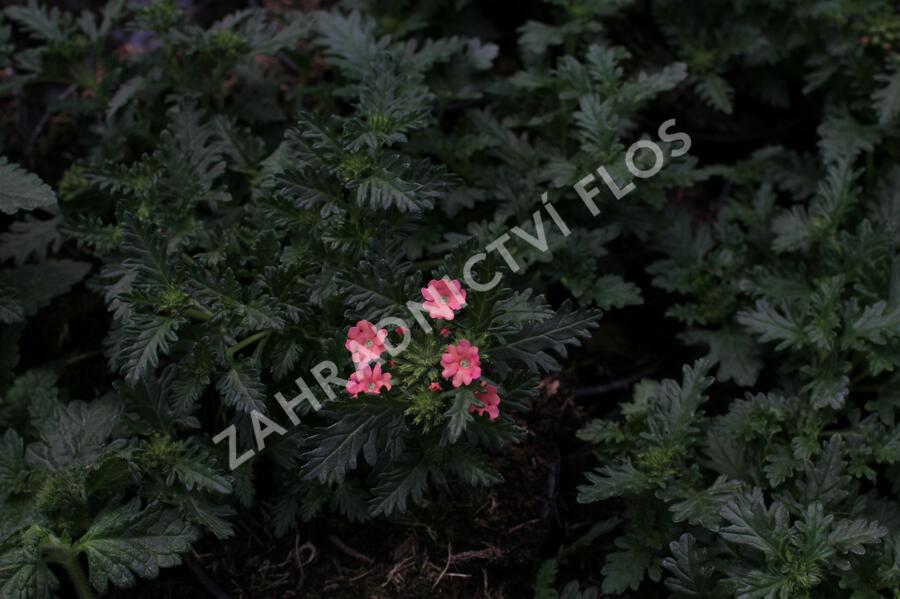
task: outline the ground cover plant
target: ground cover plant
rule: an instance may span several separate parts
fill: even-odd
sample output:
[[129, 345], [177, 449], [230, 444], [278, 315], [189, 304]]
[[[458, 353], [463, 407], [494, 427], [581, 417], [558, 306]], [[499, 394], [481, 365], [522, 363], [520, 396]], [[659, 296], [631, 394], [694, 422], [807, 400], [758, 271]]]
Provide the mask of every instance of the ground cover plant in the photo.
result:
[[876, 598], [900, 596], [900, 510], [898, 490], [900, 379], [900, 172], [896, 168], [900, 15], [892, 2], [839, 0], [723, 2], [624, 1], [207, 3], [174, 0], [40, 3], [4, 2], [0, 29], [0, 597], [604, 597]]

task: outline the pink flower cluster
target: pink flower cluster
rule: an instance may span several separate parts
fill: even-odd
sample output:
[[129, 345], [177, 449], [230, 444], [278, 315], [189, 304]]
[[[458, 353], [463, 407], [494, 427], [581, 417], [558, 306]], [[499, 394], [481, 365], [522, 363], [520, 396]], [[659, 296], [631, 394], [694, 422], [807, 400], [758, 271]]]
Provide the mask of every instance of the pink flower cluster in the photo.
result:
[[[381, 389], [391, 390], [391, 374], [382, 372], [381, 362], [371, 366], [370, 362], [378, 362], [386, 349], [384, 344], [388, 334], [387, 329], [378, 329], [370, 322], [362, 320], [349, 330], [345, 346], [357, 368], [351, 376], [346, 388], [349, 393], [355, 397], [362, 393], [379, 396]], [[482, 376], [479, 348], [467, 339], [461, 339], [455, 344], [449, 344], [441, 357], [442, 377], [450, 382], [454, 388], [470, 385]], [[456, 312], [465, 305], [466, 292], [458, 280], [432, 280], [421, 290], [424, 300], [423, 305], [432, 319], [453, 320]], [[468, 410], [481, 416], [485, 414], [492, 420], [498, 418], [500, 399], [496, 387], [482, 381], [480, 390], [473, 392], [480, 405], [471, 405]], [[433, 380], [428, 387], [432, 392], [439, 392], [443, 389], [439, 382]], [[453, 334], [449, 328], [444, 327], [440, 331], [441, 337], [448, 338]], [[399, 334], [408, 334], [406, 330], [398, 330]]]
[[355, 326], [350, 328], [344, 347], [351, 353], [351, 359], [356, 365], [356, 371], [351, 375], [346, 388], [349, 393], [355, 397], [362, 393], [378, 395], [382, 388], [391, 390], [391, 373], [382, 373], [382, 367], [380, 363], [372, 367], [369, 362], [378, 361], [386, 348], [384, 343], [388, 333], [386, 329], [378, 329], [369, 321], [361, 320]]
[[[461, 339], [455, 344], [449, 344], [441, 357], [442, 377], [451, 381], [452, 387], [457, 388], [467, 385], [480, 378], [482, 373], [478, 347], [466, 339]], [[421, 290], [424, 299], [423, 306], [434, 319], [453, 320], [455, 316], [454, 311], [460, 309], [465, 305], [466, 293], [458, 280], [431, 280], [427, 286]], [[482, 391], [475, 392], [475, 396], [483, 406], [470, 405], [469, 411], [481, 415], [487, 414], [492, 421], [499, 417], [499, 398], [496, 387], [482, 382]], [[452, 333], [449, 328], [444, 327], [439, 331], [442, 337], [449, 338]], [[432, 382], [429, 387], [433, 391], [439, 392], [441, 388], [440, 382]]]
[[[481, 377], [480, 359], [477, 346], [473, 345], [466, 339], [462, 339], [455, 345], [449, 345], [446, 352], [442, 354], [441, 363], [443, 367], [442, 376], [451, 381], [454, 388], [470, 384]], [[489, 419], [494, 420], [499, 417], [499, 405], [501, 400], [497, 392], [497, 388], [482, 381], [481, 385], [482, 389], [473, 393], [482, 406], [473, 404], [469, 406], [469, 411], [482, 416], [487, 412]], [[433, 381], [430, 386], [431, 391], [440, 391], [441, 387], [439, 383]]]

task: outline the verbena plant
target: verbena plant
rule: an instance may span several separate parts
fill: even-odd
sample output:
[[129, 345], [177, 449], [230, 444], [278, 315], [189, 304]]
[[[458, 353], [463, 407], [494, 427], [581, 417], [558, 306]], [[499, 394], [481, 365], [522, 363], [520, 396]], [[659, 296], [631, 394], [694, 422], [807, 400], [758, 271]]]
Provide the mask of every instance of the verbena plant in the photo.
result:
[[[0, 389], [4, 395], [0, 419], [0, 595], [52, 597], [64, 572], [81, 597], [147, 578], [176, 563], [204, 533], [228, 539], [237, 513], [270, 505], [271, 527], [279, 534], [330, 509], [351, 520], [394, 517], [456, 484], [489, 485], [503, 480], [490, 456], [525, 436], [519, 417], [538, 396], [538, 376], [559, 369], [569, 347], [589, 335], [603, 310], [663, 301], [681, 336], [660, 353], [708, 352], [708, 358], [685, 368], [682, 379], [638, 383], [631, 399], [578, 433], [602, 462], [573, 495], [613, 513], [559, 558], [611, 594], [654, 589], [691, 597], [878, 597], [900, 586], [896, 493], [898, 305], [895, 118], [900, 107], [895, 40], [900, 21], [889, 2], [589, 2], [553, 0], [531, 12], [510, 39], [472, 2], [348, 2], [317, 12], [245, 10], [200, 27], [177, 3], [164, 0], [137, 8], [115, 0], [96, 13], [73, 14], [31, 3], [6, 8], [0, 25], [0, 100], [18, 115], [0, 128], [0, 203], [7, 229], [0, 237]], [[43, 316], [57, 313], [86, 286], [106, 310], [99, 380], [71, 382], [86, 355], [37, 362], [25, 351]], [[705, 165], [665, 143], [666, 167], [650, 179], [636, 179], [625, 166], [627, 148], [669, 120], [738, 139], [736, 161]], [[481, 293], [465, 283], [465, 262], [512, 227], [533, 233], [545, 198], [572, 230], [570, 234], [543, 218], [549, 252], [510, 242], [519, 270], [512, 273], [495, 252], [475, 269], [479, 282], [502, 272], [501, 285]], [[807, 115], [797, 130], [811, 134], [788, 148], [771, 146], [753, 115], [791, 115], [785, 108]], [[603, 190], [593, 217], [573, 190], [601, 168], [633, 191], [620, 200]], [[556, 562], [539, 569], [538, 596], [555, 596]], [[589, 539], [602, 551], [601, 564], [578, 555]], [[426, 300], [426, 306], [425, 331], [406, 304]], [[307, 383], [318, 398], [284, 408]], [[350, 386], [314, 384], [315, 374], [350, 379]], [[46, 110], [22, 136], [30, 103]], [[573, 582], [559, 596], [597, 596]], [[404, 318], [408, 328], [378, 324]], [[409, 343], [394, 356], [386, 345]]]
[[[238, 13], [206, 29], [186, 24], [175, 4], [157, 3], [134, 12], [112, 2], [99, 19], [89, 13], [78, 19], [34, 5], [7, 10], [6, 17], [38, 44], [16, 55], [10, 89], [25, 89], [41, 80], [69, 82], [77, 68], [76, 98], [57, 107], [85, 130], [71, 147], [80, 154], [62, 176], [57, 195], [36, 176], [4, 160], [2, 202], [6, 213], [30, 212], [3, 236], [3, 255], [14, 263], [3, 271], [4, 362], [12, 369], [26, 318], [82, 280], [104, 299], [113, 318], [103, 348], [115, 381], [100, 397], [84, 404], [56, 387], [56, 363], [8, 378], [4, 406], [2, 586], [4, 596], [50, 596], [59, 584], [49, 564], [62, 565], [80, 595], [126, 585], [176, 563], [203, 530], [222, 538], [231, 537], [235, 507], [254, 504], [253, 475], [261, 459], [278, 469], [272, 526], [279, 533], [329, 506], [354, 520], [396, 513], [425, 498], [428, 484], [447, 485], [452, 478], [480, 486], [502, 481], [483, 452], [520, 439], [523, 431], [509, 415], [526, 408], [537, 391], [537, 372], [559, 368], [550, 351], [562, 354], [591, 328], [600, 314], [582, 309], [553, 311], [540, 296], [503, 287], [469, 294], [457, 317], [436, 311], [432, 334], [416, 329], [371, 331], [409, 339], [404, 353], [352, 376], [347, 389], [316, 389], [321, 399], [286, 415], [274, 398], [294, 393], [294, 380], [325, 359], [340, 366], [342, 377], [369, 361], [343, 348], [346, 335], [387, 316], [408, 318], [407, 302], [442, 298], [440, 284], [424, 278], [411, 262], [429, 246], [414, 237], [439, 199], [458, 191], [461, 180], [411, 146], [411, 139], [436, 123], [435, 104], [475, 95], [473, 89], [431, 91], [452, 76], [439, 72], [451, 59], [474, 83], [497, 51], [475, 39], [445, 38], [420, 44], [378, 41], [368, 20], [335, 12], [272, 19], [258, 10]], [[302, 87], [299, 64], [308, 69], [314, 51], [335, 67], [337, 85], [319, 81], [318, 105], [309, 111], [281, 86]], [[274, 437], [261, 436], [253, 461], [230, 458], [212, 443], [220, 431], [234, 425], [242, 456], [263, 425]], [[155, 31], [125, 59], [111, 55], [113, 32]], [[474, 240], [445, 259], [434, 275], [460, 273]], [[283, 50], [282, 65], [250, 66]], [[78, 254], [78, 260], [57, 258], [61, 246]], [[485, 262], [478, 277], [487, 281], [495, 269]], [[89, 584], [81, 573], [80, 556], [87, 556]]]

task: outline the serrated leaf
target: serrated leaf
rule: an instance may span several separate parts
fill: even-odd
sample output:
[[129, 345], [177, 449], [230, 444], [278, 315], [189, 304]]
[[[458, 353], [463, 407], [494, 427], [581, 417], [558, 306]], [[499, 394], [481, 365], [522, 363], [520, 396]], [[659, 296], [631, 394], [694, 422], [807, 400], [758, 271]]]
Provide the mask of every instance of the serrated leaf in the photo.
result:
[[874, 344], [884, 344], [900, 335], [900, 305], [889, 309], [885, 301], [880, 301], [865, 308], [848, 326], [844, 336], [850, 341], [857, 339], [864, 339]]
[[844, 161], [851, 161], [862, 152], [869, 152], [873, 150], [876, 143], [880, 140], [881, 132], [877, 126], [863, 123], [857, 120], [846, 107], [831, 107], [826, 112], [826, 117], [817, 130], [820, 137], [819, 146], [826, 162], [837, 163]]
[[135, 575], [148, 580], [158, 576], [160, 568], [181, 564], [181, 555], [191, 549], [191, 544], [199, 538], [196, 529], [180, 518], [176, 510], [165, 509], [158, 505], [151, 505], [142, 510], [140, 499], [136, 498], [128, 503], [102, 512], [96, 517], [90, 527], [73, 546], [73, 550], [86, 555], [89, 565], [91, 585], [101, 592], [106, 592], [110, 582], [121, 588], [129, 588], [135, 584]]
[[864, 545], [876, 543], [889, 534], [890, 530], [876, 522], [872, 522], [861, 519], [845, 520], [835, 522], [827, 538], [827, 542], [840, 552], [844, 553], [848, 552], [858, 555], [863, 555], [866, 551]]
[[788, 513], [783, 504], [776, 503], [770, 508], [766, 508], [761, 490], [757, 488], [750, 493], [740, 495], [721, 508], [721, 515], [729, 524], [720, 530], [721, 536], [728, 541], [757, 549], [769, 556], [776, 556], [787, 536]]
[[419, 506], [423, 503], [429, 477], [434, 467], [424, 458], [416, 461], [391, 464], [378, 478], [379, 484], [372, 489], [373, 497], [369, 503], [369, 513], [373, 516], [383, 515], [389, 516], [397, 512], [401, 513], [407, 511], [407, 503], [410, 498]]
[[226, 404], [248, 414], [254, 410], [264, 414], [268, 413], [265, 403], [265, 385], [261, 382], [259, 369], [249, 361], [236, 361], [231, 367], [218, 381], [216, 387], [222, 395]]
[[15, 294], [12, 289], [6, 288], [0, 289], [0, 323], [9, 324], [21, 322], [25, 319], [25, 311], [23, 306], [18, 302]]
[[837, 435], [829, 441], [824, 450], [819, 454], [814, 462], [807, 462], [804, 467], [804, 476], [796, 481], [797, 499], [801, 505], [807, 505], [817, 501], [828, 507], [835, 504], [848, 495], [848, 485], [851, 479], [846, 473], [846, 464], [842, 454], [843, 442]]
[[472, 415], [469, 410], [469, 406], [476, 403], [476, 399], [472, 390], [465, 388], [461, 388], [455, 391], [451, 405], [447, 410], [444, 415], [447, 420], [446, 430], [444, 436], [449, 444], [455, 443], [466, 429], [468, 424], [474, 420]]
[[754, 333], [760, 336], [762, 342], [777, 341], [776, 350], [783, 350], [789, 348], [798, 349], [807, 341], [804, 325], [791, 312], [781, 313], [766, 300], [758, 300], [753, 310], [745, 310], [737, 313], [737, 321]]
[[449, 448], [444, 457], [446, 465], [446, 469], [455, 474], [470, 486], [487, 486], [503, 482], [503, 476], [492, 468], [488, 459], [476, 449], [462, 444], [458, 444]]
[[124, 328], [125, 341], [122, 350], [122, 355], [124, 359], [123, 370], [126, 375], [126, 381], [134, 385], [159, 364], [159, 357], [169, 354], [171, 344], [178, 340], [177, 332], [180, 326], [186, 323], [186, 319], [177, 316], [149, 315], [134, 315]]
[[629, 590], [637, 590], [644, 579], [646, 573], [654, 580], [659, 580], [661, 562], [654, 554], [645, 547], [636, 543], [630, 538], [626, 536], [617, 540], [615, 544], [622, 550], [608, 554], [604, 565], [601, 571], [603, 575], [602, 589], [604, 593], [621, 594]]
[[106, 449], [107, 442], [121, 416], [122, 406], [110, 397], [86, 403], [78, 400], [59, 406], [55, 416], [42, 421], [39, 433], [40, 441], [30, 444], [27, 449], [26, 456], [28, 464], [33, 468], [56, 471], [73, 464], [80, 466], [88, 466], [96, 462]]
[[223, 494], [228, 494], [232, 492], [231, 478], [216, 470], [210, 462], [211, 460], [201, 451], [195, 449], [190, 451], [186, 451], [177, 457], [171, 467], [169, 478], [170, 482], [175, 476], [190, 491], [194, 489], [210, 491]]
[[695, 85], [695, 89], [702, 99], [710, 106], [726, 114], [731, 114], [733, 110], [733, 103], [734, 89], [725, 79], [714, 74], [709, 74], [696, 80]]
[[8, 17], [30, 32], [32, 37], [47, 42], [60, 42], [65, 39], [64, 28], [70, 20], [68, 13], [61, 13], [59, 7], [53, 6], [49, 10], [43, 7], [35, 0], [30, 0], [26, 6], [11, 6], [5, 9], [5, 13]]
[[0, 500], [8, 495], [20, 492], [23, 488], [27, 474], [25, 462], [25, 453], [23, 440], [15, 431], [10, 429], [0, 438]]
[[746, 574], [737, 578], [736, 599], [773, 599], [777, 597], [788, 597], [789, 588], [789, 580], [784, 574], [752, 570]]
[[0, 270], [0, 288], [5, 286], [14, 289], [18, 301], [24, 308], [26, 316], [30, 316], [49, 304], [53, 298], [66, 293], [86, 276], [90, 270], [91, 264], [69, 260], [50, 260], [37, 264], [28, 264], [11, 269]]
[[665, 583], [668, 588], [678, 596], [693, 597], [700, 599], [707, 599], [716, 596], [714, 592], [715, 584], [713, 577], [714, 569], [708, 560], [707, 551], [698, 547], [695, 538], [690, 534], [683, 534], [680, 538], [669, 545], [673, 557], [668, 557], [663, 560], [663, 566], [672, 576], [666, 578]]
[[714, 531], [718, 529], [721, 518], [720, 513], [723, 506], [733, 499], [742, 487], [741, 482], [729, 480], [726, 476], [721, 476], [709, 487], [693, 493], [687, 497], [670, 505], [669, 509], [672, 513], [674, 522], [688, 521], [691, 525], [700, 525], [707, 529]]
[[605, 420], [595, 419], [577, 431], [576, 435], [578, 439], [589, 443], [600, 444], [622, 442], [626, 440], [626, 435], [617, 422]]
[[230, 505], [208, 499], [204, 496], [191, 493], [179, 493], [175, 500], [183, 511], [186, 518], [195, 524], [209, 531], [219, 539], [227, 539], [234, 535], [233, 527], [229, 520], [236, 514], [236, 510]]
[[900, 110], [900, 70], [895, 70], [891, 73], [884, 73], [875, 75], [875, 80], [886, 84], [875, 91], [872, 95], [872, 101], [878, 115], [878, 121], [880, 126], [886, 126], [892, 124]]
[[386, 45], [383, 39], [380, 43], [374, 38], [375, 23], [355, 10], [346, 16], [338, 12], [326, 12], [322, 11], [315, 14], [315, 30], [318, 35], [317, 45], [324, 48], [327, 60], [352, 77], [362, 78], [367, 74], [370, 64]]
[[623, 463], [605, 467], [598, 469], [596, 473], [586, 473], [585, 476], [590, 484], [578, 486], [578, 503], [590, 503], [607, 499], [611, 497], [639, 494], [651, 488], [652, 482], [649, 477], [636, 469], [627, 458]]
[[494, 351], [494, 357], [499, 359], [518, 360], [524, 363], [531, 371], [552, 371], [560, 369], [560, 364], [549, 352], [554, 352], [563, 358], [567, 356], [567, 346], [580, 345], [580, 339], [589, 337], [589, 331], [598, 326], [597, 321], [603, 316], [600, 312], [581, 307], [573, 311], [569, 302], [563, 304], [554, 315], [539, 322], [528, 325], [518, 334], [509, 338], [505, 343]]
[[56, 205], [56, 196], [52, 189], [37, 176], [26, 171], [16, 164], [8, 162], [6, 158], [0, 156], [0, 211], [9, 214], [13, 214], [19, 210], [32, 210]]
[[558, 599], [558, 594], [554, 587], [556, 583], [556, 578], [558, 571], [558, 562], [554, 559], [543, 561], [538, 570], [535, 581], [535, 588], [534, 599]]
[[771, 245], [776, 252], [791, 252], [807, 249], [812, 240], [812, 233], [809, 216], [805, 206], [796, 206], [787, 211], [783, 212], [775, 217], [772, 221], [772, 231], [775, 235]]
[[15, 265], [22, 265], [32, 258], [38, 261], [45, 259], [48, 253], [58, 251], [62, 242], [62, 236], [58, 229], [60, 218], [56, 217], [45, 220], [34, 219], [29, 215], [26, 220], [13, 222], [8, 231], [0, 234], [0, 262], [13, 258]]
[[304, 454], [305, 462], [301, 471], [304, 479], [324, 481], [330, 479], [342, 481], [348, 470], [356, 469], [358, 453], [364, 452], [366, 461], [371, 464], [376, 463], [379, 446], [384, 444], [385, 436], [391, 431], [402, 427], [403, 411], [381, 400], [377, 400], [369, 403], [362, 403], [330, 426], [317, 432], [309, 441], [310, 450]]
[[724, 328], [719, 330], [695, 330], [689, 331], [683, 335], [686, 342], [691, 344], [702, 343], [709, 347], [708, 359], [719, 366], [717, 373], [717, 380], [722, 381], [732, 380], [737, 384], [743, 386], [753, 386], [763, 365], [760, 356], [760, 349], [758, 344], [744, 332], [730, 328]]
[[641, 305], [643, 301], [640, 290], [635, 284], [626, 281], [617, 275], [605, 275], [598, 278], [582, 295], [580, 299], [592, 303], [602, 310], [609, 310], [614, 307], [619, 308], [632, 305]]
[[783, 446], [774, 446], [765, 458], [765, 464], [763, 468], [769, 483], [773, 488], [780, 485], [798, 469], [802, 466], [803, 462], [797, 459], [787, 447]]
[[19, 548], [15, 548], [0, 555], [0, 596], [11, 599], [51, 599], [55, 597], [54, 590], [58, 588], [59, 584], [57, 579], [45, 562]]

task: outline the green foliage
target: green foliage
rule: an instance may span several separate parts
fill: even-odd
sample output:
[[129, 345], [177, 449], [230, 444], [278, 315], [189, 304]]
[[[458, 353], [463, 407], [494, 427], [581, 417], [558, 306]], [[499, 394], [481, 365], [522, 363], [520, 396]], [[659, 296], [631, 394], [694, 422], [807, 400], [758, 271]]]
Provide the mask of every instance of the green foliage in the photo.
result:
[[[135, 584], [178, 562], [204, 534], [227, 540], [237, 514], [263, 516], [278, 536], [313, 518], [396, 519], [457, 495], [459, 487], [503, 484], [502, 451], [534, 434], [523, 418], [539, 394], [540, 377], [566, 368], [560, 386], [540, 401], [565, 403], [584, 374], [633, 363], [670, 374], [687, 361], [679, 380], [640, 381], [627, 402], [577, 406], [571, 413], [596, 416], [577, 433], [599, 460], [580, 485], [559, 494], [621, 516], [596, 523], [585, 537], [532, 570], [536, 597], [584, 598], [641, 593], [690, 597], [790, 598], [883, 596], [900, 588], [898, 492], [900, 355], [900, 177], [895, 130], [900, 103], [900, 17], [894, 4], [881, 0], [597, 2], [553, 0], [499, 17], [476, 2], [342, 2], [314, 11], [254, 8], [198, 20], [193, 3], [162, 1], [134, 5], [118, 0], [79, 15], [32, 1], [4, 8], [0, 22], [0, 212], [0, 596], [44, 598], [69, 585], [82, 594]], [[410, 344], [383, 364], [392, 388], [351, 397], [340, 381], [356, 368], [344, 348], [350, 326], [387, 317], [404, 319], [411, 329], [384, 328], [390, 342]], [[409, 313], [430, 279], [462, 280], [468, 297], [451, 321], [425, 317], [429, 333]], [[464, 339], [479, 347], [482, 376], [455, 387], [443, 376], [442, 354]], [[627, 170], [630, 144], [658, 138], [665, 167], [648, 179]], [[572, 188], [593, 173], [594, 217]], [[674, 117], [676, 130], [697, 134], [691, 151], [659, 125]], [[484, 253], [471, 274], [481, 283], [500, 277], [487, 292], [467, 281], [467, 261]], [[601, 166], [627, 195], [618, 200], [598, 179]], [[505, 236], [512, 260], [489, 247]], [[499, 415], [489, 412], [489, 388], [500, 396]], [[571, 572], [587, 582], [555, 588]]]
[[8, 163], [5, 158], [0, 157], [0, 198], [0, 210], [8, 214], [13, 214], [20, 210], [32, 210], [44, 207], [56, 205], [56, 197], [52, 189], [35, 175], [27, 172], [17, 165]]

